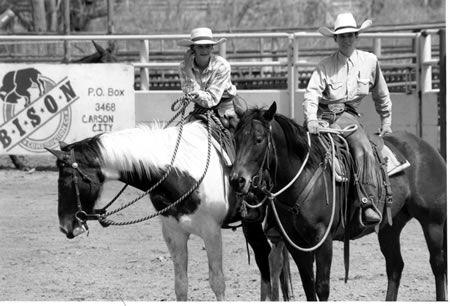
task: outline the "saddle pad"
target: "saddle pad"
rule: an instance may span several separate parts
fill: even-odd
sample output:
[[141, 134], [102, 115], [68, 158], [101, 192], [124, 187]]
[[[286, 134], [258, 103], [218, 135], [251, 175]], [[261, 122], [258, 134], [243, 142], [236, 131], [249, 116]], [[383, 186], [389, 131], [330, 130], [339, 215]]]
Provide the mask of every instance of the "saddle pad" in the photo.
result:
[[381, 153], [383, 157], [387, 162], [387, 172], [389, 176], [390, 176], [399, 172], [409, 167], [410, 163], [405, 159], [404, 158], [402, 162], [400, 162], [396, 155], [388, 146], [384, 145], [383, 146], [381, 150]]
[[212, 138], [212, 143], [215, 148], [219, 154], [220, 156], [221, 154], [222, 159], [224, 162], [226, 166], [232, 166], [233, 163], [232, 162], [229, 156], [226, 151], [218, 142], [215, 138]]
[[[229, 133], [230, 132], [226, 133], [223, 131], [223, 127], [218, 126], [214, 120], [211, 122], [212, 126], [211, 128], [212, 134], [211, 141], [213, 145], [221, 157], [226, 166], [230, 166], [233, 164], [235, 156], [234, 155], [234, 149], [235, 151], [234, 145]], [[200, 120], [203, 124], [207, 125], [207, 117], [203, 114], [195, 114], [194, 117], [196, 120]], [[207, 126], [204, 127], [207, 128]]]

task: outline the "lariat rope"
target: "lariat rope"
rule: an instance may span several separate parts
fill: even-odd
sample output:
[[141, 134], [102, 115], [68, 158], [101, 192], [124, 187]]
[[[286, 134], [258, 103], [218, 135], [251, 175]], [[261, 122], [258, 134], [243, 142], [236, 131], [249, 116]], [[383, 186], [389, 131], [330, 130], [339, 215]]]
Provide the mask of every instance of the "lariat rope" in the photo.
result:
[[[172, 170], [175, 159], [181, 139], [182, 132], [185, 120], [185, 111], [190, 101], [188, 96], [183, 96], [175, 101], [172, 106], [173, 111], [179, 109], [178, 113], [166, 124], [165, 129], [181, 114], [180, 128], [174, 152], [169, 166], [165, 174], [152, 187], [132, 201], [112, 211], [103, 214], [99, 216], [99, 222], [106, 225], [129, 225], [142, 222], [163, 214], [185, 200], [198, 187], [205, 177], [210, 164], [211, 146], [211, 134], [213, 113], [212, 109], [207, 111], [208, 127], [208, 149], [206, 166], [201, 177], [186, 193], [173, 203], [163, 209], [158, 211], [151, 215], [134, 220], [120, 222], [111, 220], [106, 218], [132, 205], [150, 193], [166, 179]], [[120, 192], [122, 193], [127, 184]], [[113, 203], [111, 202], [107, 206]], [[115, 199], [119, 196], [117, 195]]]
[[[275, 218], [280, 229], [285, 239], [296, 249], [300, 251], [306, 252], [310, 252], [315, 250], [321, 246], [329, 235], [334, 218], [335, 214], [336, 204], [336, 189], [335, 176], [336, 174], [334, 170], [334, 158], [331, 158], [332, 162], [331, 168], [332, 176], [332, 194], [333, 198], [332, 205], [332, 210], [330, 220], [327, 229], [322, 238], [315, 246], [308, 248], [304, 248], [299, 246], [292, 241], [286, 232], [282, 224], [276, 209], [275, 202], [274, 203], [275, 198], [285, 191], [295, 183], [299, 176], [302, 172], [309, 158], [310, 152], [308, 149], [307, 154], [302, 164], [297, 173], [289, 183], [284, 187], [275, 193], [271, 193], [270, 191], [266, 190], [265, 191], [270, 202]], [[357, 125], [350, 125], [342, 129], [332, 128], [327, 128], [323, 127], [319, 128], [319, 132], [326, 133], [330, 139], [332, 151], [332, 156], [336, 155], [335, 154], [334, 141], [331, 134], [342, 134], [346, 132], [353, 132], [358, 128]], [[311, 141], [309, 132], [307, 132], [308, 146], [311, 147]], [[258, 204], [262, 204], [266, 199], [264, 201]]]

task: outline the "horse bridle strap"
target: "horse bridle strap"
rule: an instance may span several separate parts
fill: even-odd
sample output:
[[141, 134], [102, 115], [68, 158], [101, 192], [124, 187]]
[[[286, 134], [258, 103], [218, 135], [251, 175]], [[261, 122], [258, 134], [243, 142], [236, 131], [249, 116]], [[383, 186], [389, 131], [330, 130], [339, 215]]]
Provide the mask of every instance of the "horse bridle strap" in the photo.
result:
[[[260, 166], [257, 172], [252, 178], [250, 183], [252, 188], [259, 189], [263, 191], [268, 190], [264, 187], [262, 187], [263, 179], [264, 175], [263, 174], [265, 170], [269, 171], [270, 169], [270, 148], [272, 147], [274, 152], [275, 162], [275, 173], [277, 173], [278, 164], [278, 160], [276, 158], [276, 148], [274, 144], [272, 133], [272, 127], [273, 126], [269, 125], [269, 129], [268, 144], [264, 153], [263, 161]], [[255, 183], [256, 179], [258, 181]]]
[[77, 205], [77, 212], [75, 213], [75, 217], [81, 224], [86, 225], [86, 220], [100, 220], [105, 212], [106, 208], [114, 202], [120, 195], [124, 191], [128, 184], [124, 186], [117, 196], [107, 205], [103, 209], [94, 210], [94, 214], [88, 214], [83, 210], [81, 200], [79, 188], [79, 182], [77, 172], [81, 176], [82, 180], [92, 183], [92, 180], [84, 173], [83, 173], [79, 167], [79, 165], [76, 161], [75, 156], [74, 149], [71, 149], [70, 154], [70, 161], [72, 172], [72, 176], [73, 182], [75, 189]]

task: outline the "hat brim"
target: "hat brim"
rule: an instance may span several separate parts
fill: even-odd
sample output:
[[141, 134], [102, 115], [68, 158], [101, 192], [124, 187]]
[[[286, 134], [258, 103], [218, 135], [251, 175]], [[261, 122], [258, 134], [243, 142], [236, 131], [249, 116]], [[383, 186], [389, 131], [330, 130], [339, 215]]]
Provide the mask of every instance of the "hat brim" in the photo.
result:
[[345, 28], [335, 31], [330, 30], [329, 28], [323, 27], [319, 28], [318, 31], [321, 34], [328, 37], [332, 37], [336, 35], [347, 33], [359, 32], [363, 32], [369, 28], [372, 24], [372, 20], [367, 20], [362, 23], [362, 24], [359, 29], [357, 28]]
[[216, 41], [210, 40], [205, 40], [193, 41], [189, 39], [184, 39], [180, 41], [177, 42], [177, 45], [181, 46], [188, 47], [192, 45], [214, 45], [225, 42], [226, 40], [226, 38], [222, 38]]

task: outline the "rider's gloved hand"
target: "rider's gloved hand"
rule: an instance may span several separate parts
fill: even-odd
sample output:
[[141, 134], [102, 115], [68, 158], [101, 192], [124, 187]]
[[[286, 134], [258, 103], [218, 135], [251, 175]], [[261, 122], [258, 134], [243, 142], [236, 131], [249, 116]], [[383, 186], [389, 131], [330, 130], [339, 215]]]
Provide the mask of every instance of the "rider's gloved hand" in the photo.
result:
[[392, 134], [392, 130], [390, 125], [386, 124], [383, 124], [380, 130], [379, 136], [382, 137], [386, 135]]
[[317, 120], [310, 120], [307, 124], [308, 131], [313, 134], [318, 134], [319, 132], [319, 128], [320, 126]]

